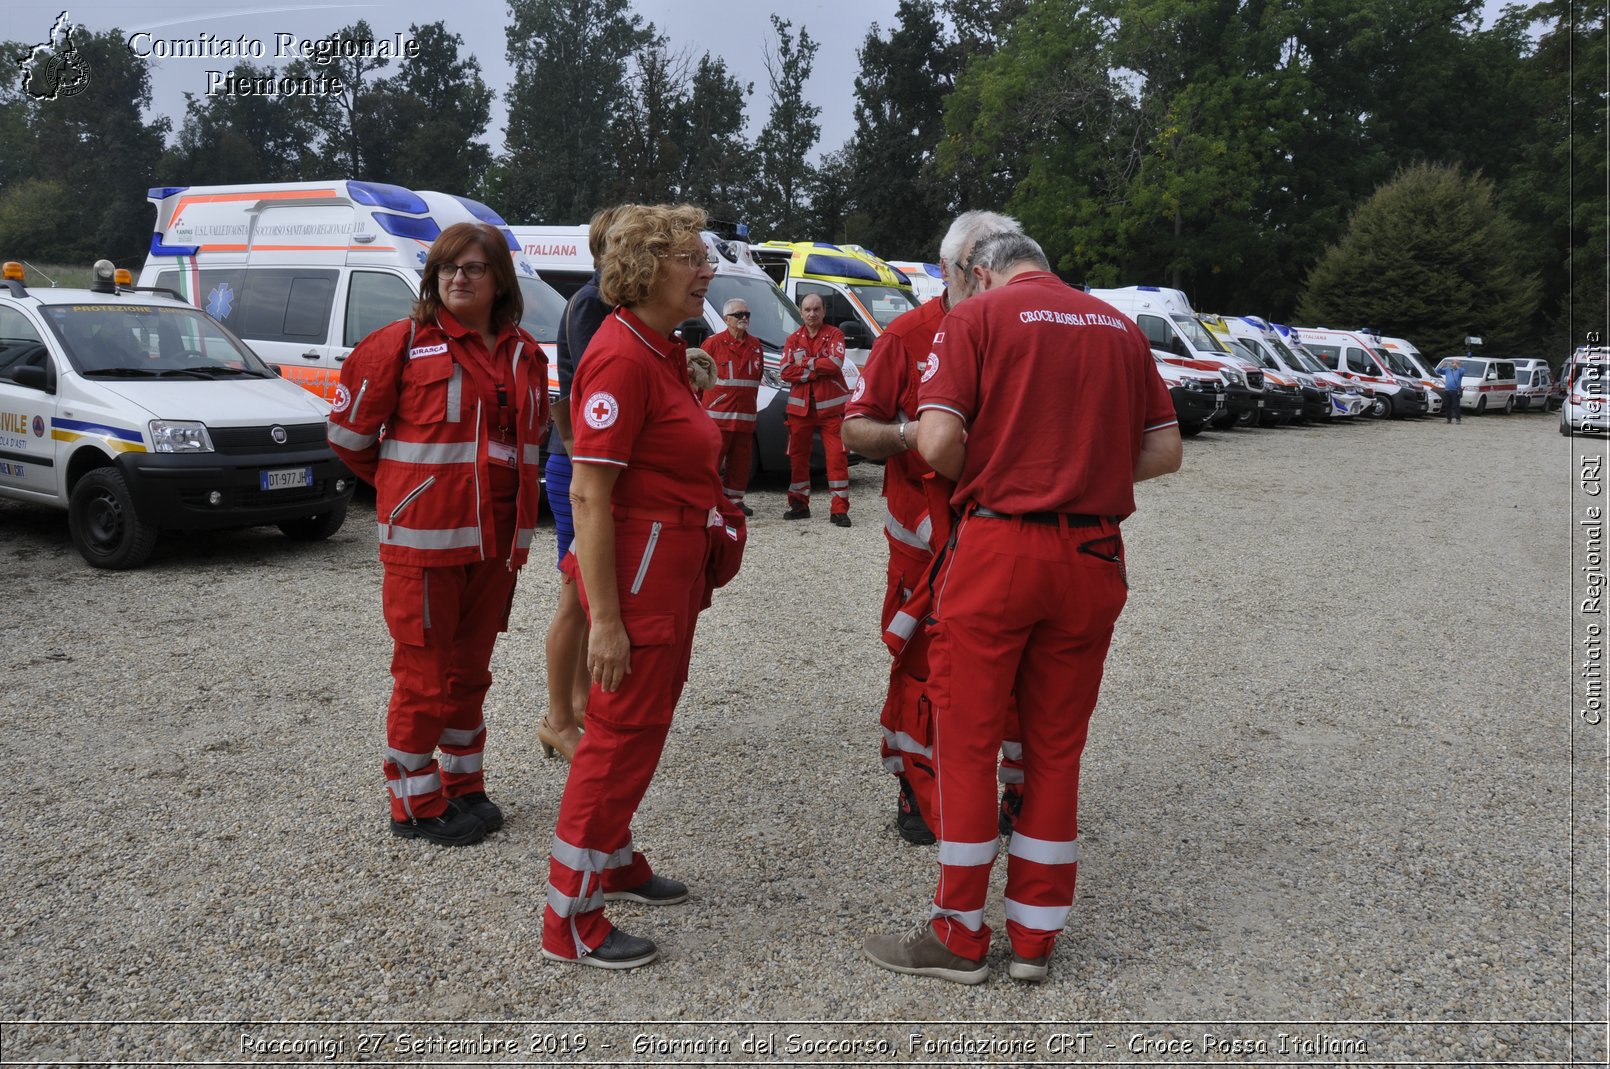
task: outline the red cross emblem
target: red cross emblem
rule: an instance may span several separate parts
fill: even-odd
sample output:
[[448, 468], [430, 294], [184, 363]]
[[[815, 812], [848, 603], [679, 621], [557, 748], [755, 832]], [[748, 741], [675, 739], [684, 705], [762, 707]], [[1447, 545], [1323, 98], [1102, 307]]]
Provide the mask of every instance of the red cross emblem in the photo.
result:
[[608, 392], [598, 391], [589, 396], [584, 407], [584, 417], [588, 425], [595, 429], [603, 429], [612, 425], [619, 416], [619, 405], [615, 397]]

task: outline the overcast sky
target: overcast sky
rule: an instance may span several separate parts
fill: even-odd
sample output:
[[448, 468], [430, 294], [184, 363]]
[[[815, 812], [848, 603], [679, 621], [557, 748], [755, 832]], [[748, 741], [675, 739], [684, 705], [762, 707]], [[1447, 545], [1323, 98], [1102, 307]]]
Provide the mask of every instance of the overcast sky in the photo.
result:
[[[496, 94], [488, 140], [497, 149], [502, 146], [506, 109], [503, 94], [512, 73], [505, 59], [507, 6], [502, 0], [469, 0], [459, 3], [395, 0], [385, 3], [280, 4], [234, 0], [124, 0], [118, 3], [11, 0], [0, 6], [0, 39], [33, 43], [43, 40], [64, 7], [75, 23], [97, 32], [117, 26], [130, 35], [143, 30], [163, 39], [195, 38], [202, 32], [233, 38], [243, 35], [262, 41], [270, 62], [278, 33], [317, 38], [365, 18], [379, 37], [405, 32], [410, 25], [443, 20], [480, 62], [484, 78]], [[769, 93], [763, 55], [772, 35], [768, 15], [774, 5], [745, 0], [633, 0], [632, 9], [669, 38], [672, 51], [685, 51], [692, 65], [706, 52], [723, 57], [732, 75], [755, 86], [747, 108], [751, 137], [761, 129], [769, 110]], [[835, 150], [854, 133], [853, 82], [856, 71], [855, 53], [874, 20], [887, 32], [894, 24], [899, 0], [800, 0], [786, 5], [785, 14], [798, 28], [803, 22], [821, 45], [806, 95], [821, 108], [822, 136], [816, 152]], [[205, 94], [207, 69], [229, 71], [237, 61], [232, 59], [150, 59], [154, 112], [172, 117], [176, 131], [184, 113], [183, 93]]]

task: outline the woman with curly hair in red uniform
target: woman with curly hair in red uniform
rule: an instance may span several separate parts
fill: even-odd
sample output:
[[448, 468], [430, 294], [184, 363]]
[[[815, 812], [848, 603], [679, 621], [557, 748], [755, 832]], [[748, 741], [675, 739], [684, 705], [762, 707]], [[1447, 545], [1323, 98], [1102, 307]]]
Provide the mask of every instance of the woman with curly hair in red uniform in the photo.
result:
[[500, 230], [483, 223], [460, 223], [443, 230], [430, 247], [412, 315], [369, 334], [345, 361], [328, 425], [328, 441], [347, 466], [376, 487], [384, 618], [395, 641], [384, 772], [391, 793], [392, 833], [445, 845], [472, 844], [503, 825], [503, 811], [487, 797], [481, 765], [486, 735], [482, 706], [491, 681], [489, 662], [497, 634], [506, 629], [518, 569], [526, 558], [538, 516], [541, 436], [548, 422], [545, 357], [536, 340], [519, 326], [523, 304], [507, 240]]
[[683, 883], [655, 874], [632, 840], [630, 821], [653, 776], [687, 675], [697, 614], [709, 601], [709, 590], [729, 578], [742, 547], [743, 515], [727, 505], [716, 467], [721, 437], [689, 384], [685, 345], [674, 333], [681, 321], [701, 315], [714, 266], [700, 233], [706, 216], [693, 206], [623, 207], [609, 232], [600, 278], [603, 299], [613, 306], [578, 365], [572, 389], [574, 441], [571, 499], [576, 533], [570, 564], [579, 569], [581, 594], [589, 618], [587, 730], [576, 750], [561, 803], [550, 864], [542, 953], [546, 958], [614, 969], [636, 968], [657, 958], [656, 944], [614, 928], [603, 913], [606, 901], [623, 899], [654, 905], [682, 903], [689, 892]]

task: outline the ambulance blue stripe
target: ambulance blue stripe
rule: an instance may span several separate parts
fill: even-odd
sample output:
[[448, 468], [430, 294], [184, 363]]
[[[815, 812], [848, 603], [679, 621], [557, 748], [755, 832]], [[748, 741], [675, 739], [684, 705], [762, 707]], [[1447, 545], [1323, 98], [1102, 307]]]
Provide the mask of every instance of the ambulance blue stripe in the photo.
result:
[[138, 431], [53, 416], [51, 423], [53, 428], [59, 428], [80, 433], [103, 434], [119, 439], [143, 444], [143, 435]]

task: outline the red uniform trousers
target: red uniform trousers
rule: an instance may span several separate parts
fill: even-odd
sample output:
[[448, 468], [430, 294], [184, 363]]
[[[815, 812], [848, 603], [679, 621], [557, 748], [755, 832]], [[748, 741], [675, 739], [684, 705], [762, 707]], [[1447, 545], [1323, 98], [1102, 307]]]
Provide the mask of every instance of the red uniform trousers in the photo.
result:
[[1049, 953], [1072, 905], [1078, 856], [1077, 801], [1080, 762], [1114, 624], [1128, 596], [1117, 524], [1081, 528], [967, 516], [936, 582], [939, 601], [932, 638], [929, 692], [934, 704], [940, 874], [931, 924], [938, 937], [956, 954], [982, 960], [992, 935], [983, 918], [991, 871], [999, 846], [994, 776], [1007, 700], [1015, 692], [1021, 720], [1024, 769], [1023, 805], [1008, 846], [1005, 915], [1013, 952], [1032, 959]]
[[742, 504], [749, 481], [753, 459], [754, 431], [750, 428], [731, 430], [722, 427], [721, 432], [721, 450], [717, 461], [718, 469], [722, 471], [722, 480], [727, 500]]
[[560, 805], [551, 857], [543, 932], [543, 948], [566, 957], [581, 957], [597, 948], [614, 928], [604, 915], [604, 893], [637, 887], [654, 876], [646, 857], [634, 848], [630, 822], [654, 775], [688, 671], [696, 620], [708, 592], [709, 536], [705, 527], [651, 524], [648, 520], [615, 520], [616, 574], [623, 619], [631, 643], [630, 668], [618, 690], [609, 694], [594, 684], [588, 697], [586, 730], [575, 752]]
[[814, 407], [805, 415], [791, 415], [786, 418], [789, 431], [788, 453], [790, 462], [791, 479], [787, 497], [789, 507], [805, 507], [809, 505], [811, 488], [810, 459], [813, 433], [821, 431], [828, 485], [832, 496], [831, 509], [832, 514], [847, 514], [849, 510], [849, 481], [848, 462], [841, 435], [842, 407], [833, 410], [831, 414], [825, 414]]
[[383, 608], [394, 643], [392, 670], [394, 685], [387, 716], [387, 753], [383, 768], [391, 796], [392, 819], [400, 821], [437, 816], [446, 810], [448, 798], [484, 790], [482, 760], [485, 738], [482, 704], [492, 679], [488, 666], [498, 632], [506, 629], [517, 576], [503, 557], [471, 564], [425, 567], [384, 563]]

